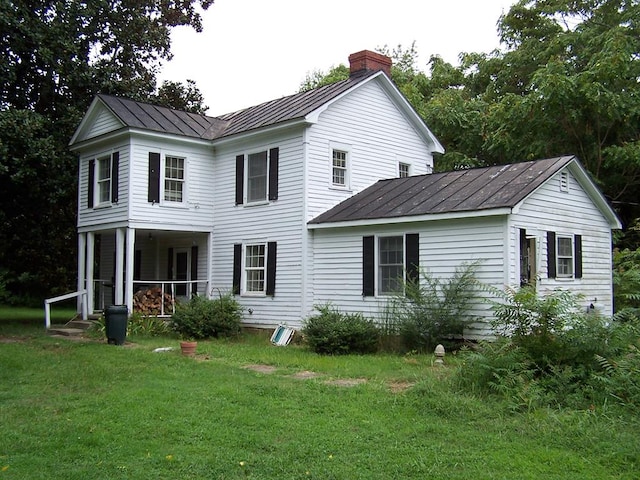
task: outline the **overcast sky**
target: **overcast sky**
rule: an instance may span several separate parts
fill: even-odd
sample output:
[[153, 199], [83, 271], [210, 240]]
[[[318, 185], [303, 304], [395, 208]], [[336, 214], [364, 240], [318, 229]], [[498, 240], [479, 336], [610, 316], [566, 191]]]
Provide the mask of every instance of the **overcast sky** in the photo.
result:
[[203, 13], [203, 31], [199, 33], [183, 27], [174, 30], [172, 37], [173, 60], [163, 66], [160, 78], [178, 81], [195, 80], [205, 99], [209, 115], [217, 115], [237, 110], [297, 92], [306, 75], [315, 70], [325, 71], [342, 63], [348, 65], [349, 54], [365, 49], [372, 50], [387, 45], [391, 48], [401, 44], [406, 49], [415, 41], [419, 57], [419, 68], [426, 72], [429, 56], [437, 54], [448, 62], [456, 63], [459, 52], [488, 52], [500, 46], [496, 25], [501, 14], [506, 12], [516, 0], [216, 0], [213, 6]]

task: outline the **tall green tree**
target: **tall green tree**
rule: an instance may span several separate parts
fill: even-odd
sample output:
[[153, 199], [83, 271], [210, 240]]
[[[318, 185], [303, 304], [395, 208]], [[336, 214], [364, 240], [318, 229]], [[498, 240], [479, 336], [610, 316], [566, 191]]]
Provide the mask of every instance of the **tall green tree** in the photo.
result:
[[38, 299], [73, 288], [75, 284], [76, 243], [75, 234], [77, 157], [66, 148], [70, 137], [96, 93], [116, 94], [199, 112], [205, 111], [200, 92], [192, 82], [184, 85], [166, 81], [158, 90], [156, 84], [161, 61], [171, 59], [170, 30], [177, 26], [189, 26], [200, 32], [202, 25], [200, 11], [211, 6], [214, 0], [94, 0], [87, 2], [72, 0], [0, 0], [0, 185], [0, 218], [4, 227], [0, 230], [0, 269], [14, 297]]

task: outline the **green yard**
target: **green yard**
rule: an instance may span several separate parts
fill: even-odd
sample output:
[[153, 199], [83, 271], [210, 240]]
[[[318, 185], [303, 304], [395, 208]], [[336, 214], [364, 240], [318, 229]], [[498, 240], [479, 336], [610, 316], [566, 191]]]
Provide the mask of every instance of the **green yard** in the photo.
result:
[[[271, 347], [266, 337], [247, 335], [238, 340], [200, 342], [197, 358], [181, 357], [176, 338], [131, 338], [125, 347], [109, 345], [102, 339], [70, 340], [46, 336], [40, 318], [33, 322], [0, 309], [0, 479], [406, 479], [636, 479], [640, 470], [639, 418], [612, 408], [582, 411], [538, 410], [527, 413], [512, 413], [498, 400], [489, 401], [456, 392], [451, 385], [457, 359], [448, 358], [447, 367], [434, 367], [430, 356], [400, 356], [390, 355], [327, 357], [314, 354], [299, 346]], [[156, 347], [174, 347], [173, 352], [153, 353]]]

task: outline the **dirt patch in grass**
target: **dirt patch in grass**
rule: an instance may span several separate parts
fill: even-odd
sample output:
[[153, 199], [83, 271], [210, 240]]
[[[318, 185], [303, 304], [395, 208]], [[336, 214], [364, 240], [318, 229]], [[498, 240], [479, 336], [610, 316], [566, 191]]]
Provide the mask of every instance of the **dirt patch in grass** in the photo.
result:
[[325, 384], [343, 387], [353, 387], [367, 382], [367, 380], [363, 378], [354, 378], [350, 379], [342, 379], [328, 380], [324, 382]]
[[252, 364], [254, 365], [247, 365], [242, 368], [244, 368], [253, 371], [266, 374], [270, 374], [274, 373], [277, 369], [277, 368], [272, 366], [266, 365], [256, 364]]
[[388, 384], [389, 389], [394, 393], [401, 393], [409, 389], [414, 386], [414, 382], [402, 381], [392, 381], [388, 382]]
[[19, 343], [25, 343], [28, 339], [29, 338], [23, 337], [12, 337], [0, 336], [0, 344]]
[[321, 374], [311, 371], [301, 371], [291, 375], [292, 378], [297, 379], [303, 380], [306, 379], [311, 379], [319, 377]]

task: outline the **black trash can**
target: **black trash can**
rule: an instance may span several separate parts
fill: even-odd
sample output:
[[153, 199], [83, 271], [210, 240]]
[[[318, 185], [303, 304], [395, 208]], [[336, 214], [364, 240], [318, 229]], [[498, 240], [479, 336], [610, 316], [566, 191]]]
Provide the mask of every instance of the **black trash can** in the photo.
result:
[[126, 305], [111, 305], [105, 309], [105, 318], [106, 336], [109, 344], [122, 345], [125, 343], [128, 319], [128, 310]]

